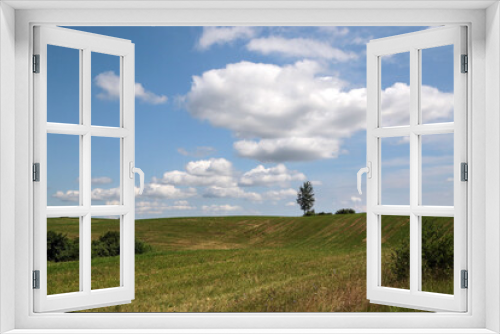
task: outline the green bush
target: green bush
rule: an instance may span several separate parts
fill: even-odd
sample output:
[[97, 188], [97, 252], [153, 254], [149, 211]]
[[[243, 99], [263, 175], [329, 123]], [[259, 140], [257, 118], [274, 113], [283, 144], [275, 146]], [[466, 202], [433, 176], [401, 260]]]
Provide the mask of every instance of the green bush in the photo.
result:
[[[453, 272], [454, 254], [454, 249], [453, 230], [450, 231], [448, 227], [436, 221], [432, 218], [427, 218], [422, 220], [422, 271], [424, 276], [441, 277], [446, 277]], [[403, 280], [409, 278], [410, 258], [410, 248], [409, 241], [406, 237], [394, 250], [391, 255], [392, 271], [395, 275], [397, 280]]]
[[99, 257], [107, 257], [116, 256], [120, 255], [120, 233], [116, 231], [109, 231], [101, 236], [96, 240], [92, 241], [92, 258]]
[[135, 254], [141, 254], [146, 253], [152, 251], [152, 246], [140, 240], [136, 239], [135, 240]]
[[305, 212], [303, 216], [306, 217], [314, 216], [316, 215], [314, 210], [310, 210], [306, 212]]
[[[72, 240], [64, 234], [51, 231], [47, 231], [47, 260], [50, 261], [59, 262], [74, 261], [79, 259], [79, 239], [77, 238]], [[110, 231], [103, 235], [97, 240], [92, 241], [91, 246], [91, 254], [92, 258], [101, 257], [108, 257], [120, 255], [120, 233], [115, 231]], [[152, 247], [144, 242], [137, 239], [135, 241], [135, 254], [141, 254], [152, 251]]]
[[52, 231], [47, 231], [47, 260], [50, 261], [58, 262], [73, 261], [79, 259], [79, 242], [78, 237], [72, 240], [68, 238], [66, 234], [59, 233]]
[[351, 208], [343, 208], [338, 210], [337, 210], [335, 214], [354, 214], [355, 212], [355, 210]]

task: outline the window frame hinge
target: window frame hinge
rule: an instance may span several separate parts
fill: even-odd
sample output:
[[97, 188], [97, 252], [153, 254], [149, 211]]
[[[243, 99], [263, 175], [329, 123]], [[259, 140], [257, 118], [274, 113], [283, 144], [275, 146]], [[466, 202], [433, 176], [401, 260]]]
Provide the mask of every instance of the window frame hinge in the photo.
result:
[[32, 172], [32, 181], [35, 182], [39, 182], [40, 180], [40, 163], [33, 163]]
[[464, 182], [468, 181], [468, 163], [461, 163], [461, 181], [465, 181]]
[[33, 73], [40, 73], [40, 55], [38, 54], [33, 54], [33, 65], [32, 63], [33, 69], [32, 67]]
[[40, 271], [38, 270], [33, 270], [32, 275], [32, 288], [35, 289], [40, 289]]
[[468, 73], [468, 55], [464, 54], [462, 54], [461, 57], [461, 73]]
[[461, 288], [464, 289], [468, 289], [468, 271], [466, 270], [461, 270]]

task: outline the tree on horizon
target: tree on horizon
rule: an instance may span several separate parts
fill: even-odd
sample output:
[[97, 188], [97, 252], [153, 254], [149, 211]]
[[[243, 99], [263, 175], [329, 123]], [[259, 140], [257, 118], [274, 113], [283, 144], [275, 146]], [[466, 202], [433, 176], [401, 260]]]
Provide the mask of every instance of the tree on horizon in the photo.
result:
[[314, 196], [313, 187], [311, 183], [312, 182], [306, 181], [299, 189], [299, 191], [297, 195], [297, 200], [296, 200], [300, 207], [304, 212], [304, 215], [311, 211], [314, 205], [315, 200]]

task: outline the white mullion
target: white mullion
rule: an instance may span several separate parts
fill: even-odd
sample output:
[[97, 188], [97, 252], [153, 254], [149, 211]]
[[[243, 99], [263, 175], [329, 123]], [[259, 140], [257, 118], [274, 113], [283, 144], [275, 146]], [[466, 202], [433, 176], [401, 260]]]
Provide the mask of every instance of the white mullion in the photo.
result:
[[103, 216], [122, 215], [126, 214], [132, 210], [133, 208], [129, 206], [119, 205], [100, 205], [96, 206], [92, 206], [90, 207], [90, 211], [93, 216]]
[[373, 212], [379, 215], [402, 215], [409, 216], [411, 212], [411, 206], [407, 205], [378, 205], [373, 207]]
[[69, 217], [77, 217], [77, 216], [81, 217], [88, 213], [90, 209], [89, 207], [82, 206], [78, 206], [74, 205], [76, 206], [48, 206], [46, 209], [46, 214], [48, 218]]
[[[87, 293], [91, 292], [91, 215], [89, 209], [83, 218], [83, 233], [81, 237], [81, 260], [83, 269], [83, 273], [81, 277], [83, 280], [83, 291]], [[83, 110], [82, 115], [82, 125], [86, 127], [91, 127], [91, 52], [89, 48], [85, 48], [83, 51], [82, 89]], [[82, 194], [83, 206], [87, 208], [91, 207], [91, 135], [88, 131], [83, 137], [82, 156], [83, 175], [82, 176], [83, 182], [81, 190]]]
[[[418, 205], [419, 187], [419, 153], [418, 149], [419, 145], [419, 136], [412, 131], [418, 125], [419, 95], [419, 50], [413, 47], [410, 51], [410, 125], [411, 129], [410, 138], [410, 206], [414, 207]], [[410, 291], [413, 293], [418, 291], [420, 275], [420, 241], [418, 240], [419, 232], [419, 221], [418, 217], [412, 211], [410, 214]]]
[[47, 125], [47, 133], [59, 134], [72, 135], [83, 135], [87, 134], [90, 130], [88, 126], [86, 126], [79, 124], [70, 124], [60, 123], [48, 122]]
[[127, 137], [130, 133], [129, 129], [121, 128], [110, 127], [98, 126], [91, 126], [89, 130], [93, 136], [105, 137], [118, 138], [122, 138]]
[[[443, 123], [423, 124], [419, 124], [412, 128], [413, 132], [419, 135], [442, 134], [446, 134], [453, 133], [455, 127], [453, 122], [449, 122], [451, 123]], [[422, 117], [421, 116], [419, 112], [419, 117]]]
[[380, 138], [399, 137], [403, 136], [407, 136], [410, 134], [411, 130], [412, 129], [408, 126], [400, 126], [396, 127], [391, 127], [377, 128], [372, 130], [372, 134], [377, 137]]

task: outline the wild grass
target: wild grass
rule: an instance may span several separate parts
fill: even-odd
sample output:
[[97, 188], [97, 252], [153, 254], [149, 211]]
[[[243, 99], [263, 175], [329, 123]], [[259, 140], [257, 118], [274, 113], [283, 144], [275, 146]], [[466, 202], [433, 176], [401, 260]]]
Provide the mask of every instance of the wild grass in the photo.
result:
[[[341, 215], [308, 217], [221, 217], [177, 218], [138, 220], [136, 224], [136, 238], [153, 246], [154, 251], [136, 256], [136, 297], [130, 304], [90, 310], [94, 312], [395, 312], [413, 311], [406, 309], [370, 304], [366, 297], [366, 214]], [[78, 261], [73, 262], [49, 263], [49, 292], [56, 293], [78, 290]], [[92, 259], [92, 289], [119, 285], [119, 257]], [[60, 218], [48, 220], [49, 229], [66, 233], [71, 237], [78, 237], [78, 220]], [[117, 224], [114, 220], [95, 219], [92, 228], [92, 238], [96, 239]], [[388, 233], [384, 243], [388, 248], [397, 246], [400, 233]], [[395, 219], [388, 221], [388, 228], [399, 226], [402, 221]], [[449, 285], [448, 281], [441, 282], [430, 279], [427, 284], [438, 285]]]

